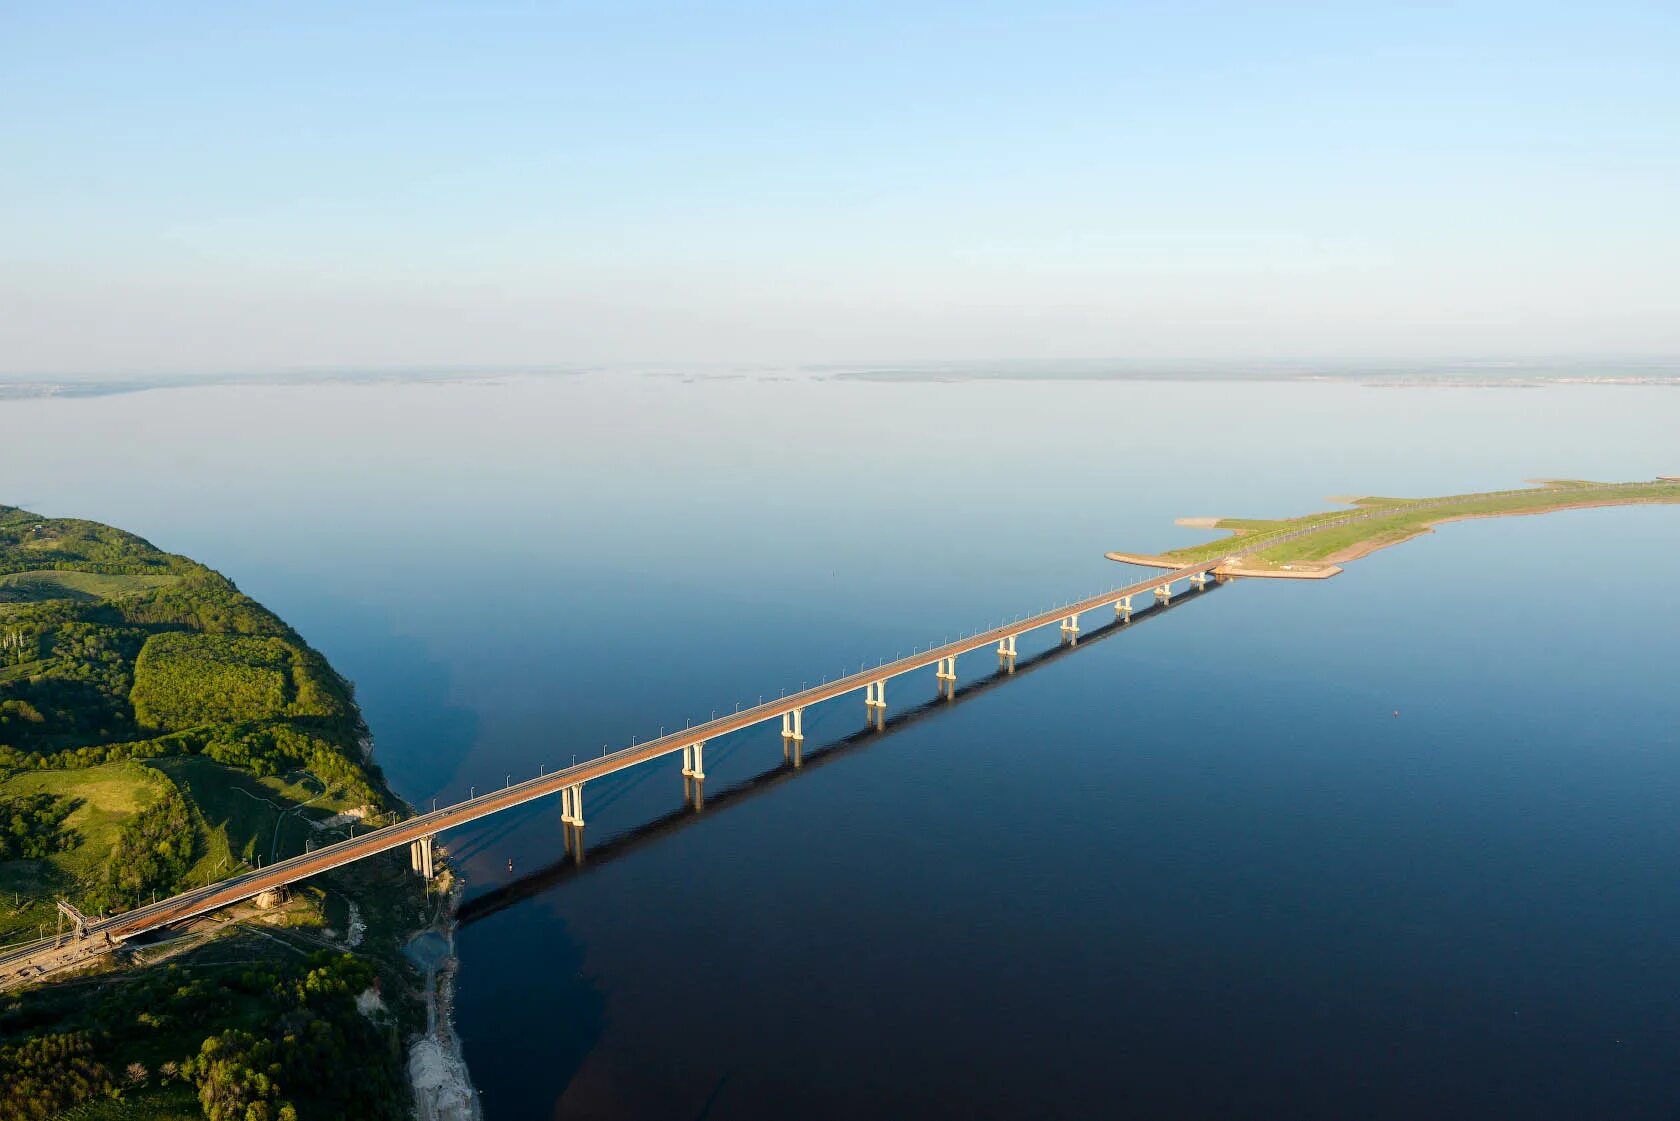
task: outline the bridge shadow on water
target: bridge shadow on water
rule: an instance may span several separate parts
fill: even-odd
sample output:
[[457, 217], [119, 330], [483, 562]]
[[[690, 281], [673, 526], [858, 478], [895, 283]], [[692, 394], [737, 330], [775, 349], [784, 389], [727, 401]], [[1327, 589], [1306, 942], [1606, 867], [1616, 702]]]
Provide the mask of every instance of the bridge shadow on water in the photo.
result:
[[[1060, 660], [1211, 593], [1219, 585], [1212, 583], [1174, 596], [1167, 604], [1156, 604], [1080, 634], [1076, 642], [1065, 641], [1037, 655], [1017, 659], [1013, 670], [1002, 667], [951, 692], [911, 707], [877, 725], [872, 724], [824, 746], [805, 751], [771, 769], [713, 793], [705, 792], [697, 800], [631, 829], [615, 834], [595, 847], [568, 854], [542, 868], [462, 902], [457, 913], [458, 924], [463, 927], [482, 920], [597, 869], [717, 813], [765, 793], [808, 772], [873, 745], [942, 712], [951, 705], [991, 691], [1018, 677]], [[568, 846], [582, 843], [568, 831]]]

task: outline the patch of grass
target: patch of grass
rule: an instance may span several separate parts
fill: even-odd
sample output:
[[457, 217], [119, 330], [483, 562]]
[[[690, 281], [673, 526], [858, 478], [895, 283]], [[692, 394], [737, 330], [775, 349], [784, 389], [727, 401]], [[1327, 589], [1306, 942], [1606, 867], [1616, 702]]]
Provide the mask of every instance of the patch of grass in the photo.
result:
[[127, 761], [78, 770], [23, 772], [0, 783], [0, 793], [11, 795], [45, 793], [79, 802], [78, 807], [64, 820], [64, 827], [77, 832], [81, 841], [74, 849], [48, 859], [78, 878], [97, 869], [116, 842], [121, 827], [135, 814], [159, 799], [166, 789], [166, 781], [145, 765]]
[[[1426, 532], [1432, 524], [1455, 518], [1533, 514], [1571, 508], [1639, 502], [1680, 502], [1680, 483], [1666, 482], [1607, 484], [1573, 481], [1550, 482], [1539, 488], [1449, 496], [1436, 499], [1367, 498], [1359, 500], [1356, 510], [1329, 511], [1288, 519], [1221, 519], [1215, 528], [1230, 531], [1234, 536], [1173, 551], [1165, 555], [1187, 564], [1224, 555], [1241, 555], [1248, 566], [1260, 567], [1299, 564], [1321, 564], [1339, 555], [1385, 547]], [[1303, 531], [1300, 536], [1268, 546], [1269, 541]], [[1367, 515], [1345, 522], [1352, 515]]]
[[80, 885], [94, 881], [103, 870], [123, 828], [136, 814], [165, 796], [169, 779], [140, 763], [127, 761], [82, 769], [22, 772], [0, 782], [0, 795], [12, 796], [45, 793], [78, 802], [76, 809], [63, 821], [63, 827], [75, 832], [80, 840], [74, 847], [41, 860], [0, 862], [0, 940], [8, 941], [34, 935], [40, 922], [57, 923], [52, 897], [58, 894], [76, 895]]
[[165, 574], [131, 574], [42, 569], [4, 574], [0, 574], [0, 606], [9, 603], [29, 603], [60, 599], [88, 602], [120, 599], [143, 594], [179, 582], [180, 576]]

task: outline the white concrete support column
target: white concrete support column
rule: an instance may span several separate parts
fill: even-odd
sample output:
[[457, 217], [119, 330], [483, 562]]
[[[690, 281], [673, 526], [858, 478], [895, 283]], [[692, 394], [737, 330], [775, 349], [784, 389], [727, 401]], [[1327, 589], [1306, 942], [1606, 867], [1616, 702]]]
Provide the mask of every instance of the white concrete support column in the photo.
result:
[[705, 777], [703, 769], [703, 755], [704, 741], [699, 741], [691, 746], [691, 762], [692, 766], [691, 777], [698, 781], [703, 781]]
[[942, 681], [952, 681], [956, 680], [955, 665], [955, 656], [939, 659], [936, 677]]
[[1206, 573], [1197, 573], [1190, 576], [1190, 581], [1193, 586], [1200, 588], [1205, 586], [1207, 579]]
[[582, 784], [576, 784], [562, 788], [562, 823], [582, 828], [584, 824], [582, 813]]
[[886, 708], [886, 703], [884, 697], [885, 680], [881, 680], [866, 685], [866, 707], [873, 708]]
[[1077, 634], [1079, 630], [1078, 621], [1078, 614], [1074, 613], [1065, 618], [1061, 625], [1061, 631], [1065, 634]]
[[802, 724], [802, 708], [794, 708], [783, 714], [783, 725], [782, 734], [783, 738], [798, 741], [803, 741]]
[[1004, 656], [1013, 657], [1017, 655], [1016, 642], [1017, 635], [1008, 635], [999, 642], [997, 650], [998, 654]]
[[1115, 604], [1116, 616], [1129, 616], [1132, 611], [1132, 595], [1126, 595], [1117, 600]]
[[1170, 601], [1171, 595], [1171, 583], [1164, 583], [1154, 588], [1154, 595], [1157, 601], [1161, 603], [1166, 603]]
[[434, 837], [427, 836], [410, 843], [411, 869], [428, 880], [434, 878]]

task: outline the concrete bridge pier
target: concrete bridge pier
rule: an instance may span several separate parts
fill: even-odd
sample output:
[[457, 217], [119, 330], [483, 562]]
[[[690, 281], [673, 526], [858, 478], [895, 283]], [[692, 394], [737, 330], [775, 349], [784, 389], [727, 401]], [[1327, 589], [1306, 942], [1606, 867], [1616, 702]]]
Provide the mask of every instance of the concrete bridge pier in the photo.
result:
[[1190, 584], [1199, 589], [1204, 588], [1207, 581], [1207, 573], [1197, 573], [1190, 576]]
[[955, 664], [955, 656], [939, 659], [936, 676], [939, 681], [956, 681]]
[[705, 776], [703, 769], [703, 756], [704, 740], [683, 748], [683, 763], [682, 772], [685, 798], [692, 799], [693, 808], [697, 811], [703, 807], [703, 784]]
[[1164, 583], [1156, 587], [1153, 594], [1158, 602], [1164, 604], [1169, 602], [1172, 594], [1170, 581], [1169, 583]]
[[795, 708], [783, 713], [783, 720], [782, 737], [786, 740], [802, 741], [804, 737], [802, 731], [802, 708]]
[[1066, 617], [1061, 623], [1060, 630], [1064, 635], [1077, 636], [1079, 630], [1078, 621], [1079, 617], [1077, 613], [1073, 613]]
[[434, 836], [426, 836], [411, 843], [411, 868], [427, 880], [433, 879], [435, 875], [434, 862]]
[[1013, 657], [1017, 656], [1016, 641], [1017, 636], [1010, 635], [1000, 640], [997, 649], [998, 654], [1002, 656]]
[[1119, 598], [1115, 603], [1115, 611], [1117, 617], [1129, 617], [1132, 612], [1132, 595], [1126, 595]]
[[564, 824], [574, 826], [580, 830], [585, 825], [582, 810], [582, 783], [561, 788], [562, 810], [561, 819]]
[[866, 685], [866, 707], [870, 709], [886, 709], [884, 694], [885, 681], [881, 680]]

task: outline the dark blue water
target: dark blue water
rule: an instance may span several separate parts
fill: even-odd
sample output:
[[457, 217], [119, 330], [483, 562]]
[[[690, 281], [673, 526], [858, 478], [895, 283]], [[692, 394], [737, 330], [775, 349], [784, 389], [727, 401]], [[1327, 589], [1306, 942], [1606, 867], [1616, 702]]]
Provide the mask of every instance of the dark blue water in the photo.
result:
[[[998, 680], [989, 654], [963, 657], [959, 697], [940, 702], [931, 672], [890, 683], [888, 727], [868, 733], [861, 696], [807, 710], [803, 767], [790, 768], [773, 726], [708, 745], [704, 810], [686, 807], [676, 759], [589, 786], [584, 864], [566, 860], [557, 805], [537, 804], [447, 839], [471, 884], [460, 933], [459, 1026], [489, 1117], [1673, 1117], [1680, 1104], [1675, 812], [1680, 803], [1679, 507], [1632, 507], [1453, 525], [1318, 583], [1237, 581], [1117, 629], [1092, 616], [1077, 648], [1059, 649], [1054, 629], [1023, 638], [1017, 674]], [[8, 409], [40, 441], [75, 432], [99, 462], [140, 409], [165, 448], [178, 427], [264, 418], [237, 456], [173, 450], [122, 476], [42, 471], [14, 445], [4, 477], [45, 513], [101, 516], [216, 564], [293, 621], [355, 679], [388, 770], [413, 801], [456, 798], [952, 634], [1128, 579], [1101, 551], [1193, 541], [1173, 516], [1320, 509], [1325, 492], [1421, 494], [1512, 485], [1531, 473], [1631, 479], [1669, 470], [1680, 400], [1665, 390], [1374, 391], [1335, 386], [681, 384], [649, 380], [482, 387], [185, 391]]]

